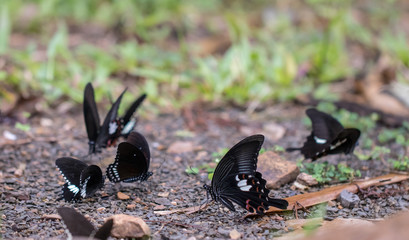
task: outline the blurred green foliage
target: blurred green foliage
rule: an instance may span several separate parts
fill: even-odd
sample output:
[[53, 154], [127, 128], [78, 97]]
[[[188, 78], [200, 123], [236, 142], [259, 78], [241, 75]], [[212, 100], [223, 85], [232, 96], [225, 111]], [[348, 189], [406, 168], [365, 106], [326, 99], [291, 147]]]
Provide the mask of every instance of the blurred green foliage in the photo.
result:
[[[82, 101], [82, 91], [86, 83], [92, 81], [96, 87], [97, 100], [110, 94], [117, 95], [122, 89], [123, 81], [133, 81], [131, 91], [146, 91], [151, 102], [164, 106], [179, 106], [197, 99], [209, 101], [231, 101], [242, 104], [252, 101], [262, 102], [291, 100], [300, 94], [313, 93], [316, 98], [333, 101], [339, 97], [335, 94], [328, 94], [330, 83], [353, 75], [359, 70], [353, 65], [347, 42], [356, 42], [370, 48], [377, 48], [394, 56], [407, 67], [409, 47], [405, 42], [405, 33], [396, 34], [394, 28], [402, 11], [397, 1], [381, 1], [371, 2], [306, 0], [299, 2], [290, 8], [288, 4], [266, 1], [253, 2], [237, 1], [123, 0], [119, 1], [101, 0], [30, 0], [1, 1], [0, 20], [0, 53], [11, 67], [0, 71], [0, 84], [6, 84], [23, 96], [40, 95], [51, 105], [57, 100], [66, 97], [78, 103]], [[201, 35], [212, 36], [222, 35], [227, 32], [232, 45], [224, 52], [202, 56], [194, 53]], [[365, 18], [365, 23], [354, 17], [359, 9]], [[25, 38], [24, 44], [17, 44], [14, 39]], [[388, 29], [378, 36], [379, 29]], [[306, 65], [310, 66], [307, 73], [303, 69]], [[382, 5], [382, 11], [376, 8], [377, 4]], [[255, 15], [259, 23], [252, 23]], [[133, 100], [125, 96], [125, 103]], [[5, 98], [4, 93], [0, 93], [0, 98]], [[372, 127], [361, 122], [367, 128]]]
[[344, 182], [352, 179], [356, 177], [360, 177], [362, 173], [358, 170], [355, 170], [349, 167], [344, 164], [340, 163], [337, 165], [333, 165], [326, 162], [320, 163], [322, 162], [316, 162], [306, 163], [298, 162], [298, 166], [301, 172], [304, 172], [311, 175], [320, 183], [328, 183], [332, 181], [337, 181]]

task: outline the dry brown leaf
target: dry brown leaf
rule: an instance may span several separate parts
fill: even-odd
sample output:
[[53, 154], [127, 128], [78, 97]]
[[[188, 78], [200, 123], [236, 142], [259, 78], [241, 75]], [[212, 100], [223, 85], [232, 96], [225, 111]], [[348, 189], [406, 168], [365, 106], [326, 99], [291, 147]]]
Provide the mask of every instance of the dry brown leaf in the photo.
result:
[[[358, 191], [358, 187], [364, 189], [372, 186], [376, 186], [385, 185], [398, 182], [409, 179], [409, 175], [389, 174], [377, 177], [366, 180], [356, 181], [352, 183], [335, 186], [327, 188], [317, 192], [308, 193], [285, 198], [289, 204], [287, 210], [292, 210], [296, 202], [300, 203], [303, 207], [308, 207], [312, 206], [335, 199], [344, 190], [355, 193]], [[270, 207], [267, 213], [271, 213], [285, 211], [274, 207]]]
[[46, 219], [62, 219], [60, 215], [58, 214], [45, 214], [41, 216], [43, 217], [41, 218]]
[[126, 200], [130, 198], [131, 197], [121, 192], [118, 192], [117, 195], [118, 199], [122, 200]]

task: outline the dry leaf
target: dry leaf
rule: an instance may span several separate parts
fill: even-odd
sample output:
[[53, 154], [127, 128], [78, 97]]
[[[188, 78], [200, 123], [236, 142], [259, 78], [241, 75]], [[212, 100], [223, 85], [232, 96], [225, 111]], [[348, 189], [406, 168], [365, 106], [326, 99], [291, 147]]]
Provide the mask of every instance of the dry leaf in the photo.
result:
[[61, 219], [61, 216], [58, 214], [45, 214], [41, 216], [43, 217], [41, 218], [46, 219]]
[[126, 206], [127, 209], [132, 210], [136, 208], [136, 205], [134, 204], [130, 204]]
[[126, 200], [130, 198], [131, 197], [121, 192], [118, 192], [117, 195], [118, 199], [122, 200]]
[[[303, 207], [308, 207], [312, 206], [335, 199], [344, 190], [355, 193], [358, 191], [358, 185], [361, 189], [365, 189], [371, 186], [376, 186], [385, 185], [398, 182], [409, 179], [409, 175], [388, 174], [381, 176], [377, 177], [366, 180], [356, 181], [352, 183], [335, 186], [327, 188], [317, 192], [303, 194], [285, 198], [289, 203], [287, 210], [292, 210], [296, 202], [300, 203]], [[267, 213], [280, 212], [285, 210], [273, 207], [270, 207]]]
[[111, 231], [111, 236], [118, 238], [141, 238], [145, 236], [150, 236], [151, 232], [149, 227], [141, 218], [133, 216], [122, 214], [118, 214], [120, 215], [113, 215], [106, 220], [113, 219], [114, 222], [113, 227]]

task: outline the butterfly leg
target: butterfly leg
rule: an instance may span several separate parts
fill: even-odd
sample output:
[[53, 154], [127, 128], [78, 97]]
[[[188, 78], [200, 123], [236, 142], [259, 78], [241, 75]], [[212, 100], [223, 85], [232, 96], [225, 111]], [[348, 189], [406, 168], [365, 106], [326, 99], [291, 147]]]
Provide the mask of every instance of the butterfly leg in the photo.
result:
[[296, 201], [293, 206], [292, 210], [294, 211], [294, 215], [297, 220], [298, 218], [298, 210], [301, 209], [308, 213], [310, 213], [310, 211], [305, 208], [302, 204], [297, 201]]

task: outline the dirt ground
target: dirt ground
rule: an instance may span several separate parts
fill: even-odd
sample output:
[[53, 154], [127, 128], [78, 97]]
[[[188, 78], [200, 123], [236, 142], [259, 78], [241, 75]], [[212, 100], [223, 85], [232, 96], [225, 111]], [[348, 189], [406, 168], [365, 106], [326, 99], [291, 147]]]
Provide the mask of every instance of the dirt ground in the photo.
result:
[[[193, 176], [185, 173], [185, 168], [213, 162], [212, 153], [219, 151], [223, 147], [229, 148], [246, 136], [247, 132], [266, 134], [266, 140], [263, 147], [271, 150], [275, 144], [285, 147], [302, 144], [309, 131], [301, 122], [305, 108], [285, 105], [279, 105], [249, 115], [238, 109], [227, 109], [215, 108], [206, 110], [200, 113], [200, 118], [206, 120], [201, 126], [198, 121], [196, 131], [189, 131], [186, 119], [179, 114], [164, 114], [154, 117], [146, 117], [139, 120], [136, 130], [144, 134], [149, 142], [152, 156], [150, 169], [155, 174], [146, 182], [114, 185], [106, 180], [104, 189], [92, 197], [77, 203], [67, 203], [57, 200], [63, 180], [55, 166], [55, 159], [65, 156], [81, 157], [87, 155], [88, 146], [86, 134], [81, 113], [74, 113], [68, 117], [63, 116], [35, 118], [30, 123], [32, 128], [29, 134], [17, 131], [8, 124], [0, 124], [0, 132], [7, 130], [18, 135], [21, 139], [16, 144], [6, 145], [1, 148], [0, 167], [1, 235], [6, 239], [30, 238], [35, 239], [54, 238], [63, 239], [67, 237], [61, 220], [51, 219], [46, 215], [57, 213], [56, 208], [63, 206], [73, 207], [88, 217], [94, 225], [101, 225], [106, 218], [114, 214], [127, 214], [141, 217], [150, 226], [153, 239], [187, 239], [191, 237], [198, 239], [228, 239], [230, 231], [234, 229], [241, 233], [244, 239], [266, 239], [291, 231], [286, 225], [286, 220], [294, 218], [292, 212], [286, 212], [279, 217], [272, 215], [248, 219], [243, 219], [245, 212], [242, 208], [235, 212], [231, 212], [217, 204], [213, 204], [203, 211], [188, 215], [182, 214], [158, 215], [153, 211], [197, 206], [206, 199], [206, 192], [202, 187], [204, 183], [210, 183], [205, 172]], [[366, 198], [361, 197], [359, 205], [352, 209], [339, 209], [335, 203], [326, 207], [325, 219], [330, 220], [338, 217], [371, 219], [382, 218], [409, 207], [409, 195], [406, 190], [407, 182], [372, 189], [379, 192], [391, 192], [387, 196]], [[356, 169], [362, 169], [363, 176], [375, 176], [387, 173], [377, 160], [360, 161], [354, 156], [335, 156], [324, 160], [335, 162], [344, 161]], [[103, 170], [114, 160], [116, 148], [108, 148], [100, 154], [84, 159], [88, 164], [98, 164]], [[176, 141], [188, 141], [194, 143], [191, 151], [178, 154], [167, 153], [167, 148]], [[261, 131], [264, 123], [277, 123], [287, 131], [281, 139], [273, 139], [274, 133]], [[302, 193], [300, 190], [292, 190], [290, 183], [277, 190], [270, 192], [273, 197], [286, 197]], [[279, 153], [289, 160], [294, 161], [301, 156], [296, 153]], [[128, 200], [117, 199], [117, 190], [131, 196]], [[299, 210], [300, 218], [308, 218], [310, 214]], [[326, 186], [321, 186], [307, 191], [315, 191]]]

